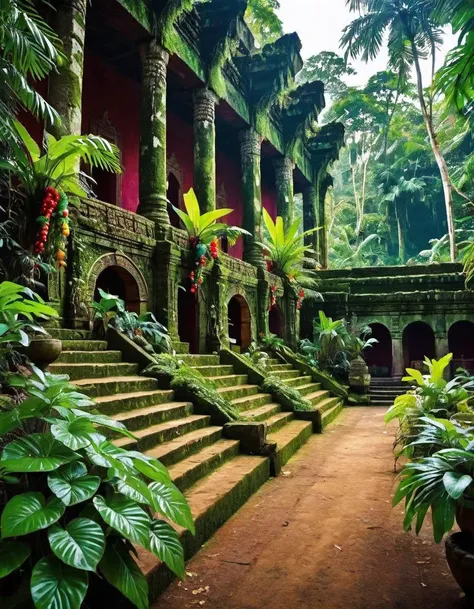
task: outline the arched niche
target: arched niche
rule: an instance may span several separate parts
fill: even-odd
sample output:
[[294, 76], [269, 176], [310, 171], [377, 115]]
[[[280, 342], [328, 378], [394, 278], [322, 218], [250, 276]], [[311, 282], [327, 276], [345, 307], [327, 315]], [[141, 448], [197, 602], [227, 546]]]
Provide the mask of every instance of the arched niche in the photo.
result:
[[392, 376], [392, 368], [393, 364], [392, 357], [392, 339], [390, 331], [384, 324], [377, 322], [368, 324], [372, 331], [372, 333], [369, 338], [375, 338], [378, 342], [364, 351], [364, 358], [369, 369], [370, 374], [375, 377], [388, 377]]
[[283, 337], [284, 328], [283, 319], [283, 315], [280, 305], [276, 304], [271, 307], [268, 314], [269, 330], [270, 333], [279, 337]]
[[435, 338], [433, 330], [427, 322], [417, 321], [409, 324], [404, 328], [402, 341], [403, 347], [404, 362], [405, 368], [410, 367], [423, 370], [423, 361], [425, 357], [432, 359], [436, 357], [435, 342]]
[[449, 350], [453, 355], [452, 367], [453, 373], [459, 367], [463, 368], [473, 373], [474, 371], [474, 323], [466, 320], [460, 320], [451, 325], [448, 331], [448, 344]]
[[178, 290], [178, 333], [181, 342], [189, 344], [189, 353], [199, 353], [199, 334], [198, 311], [198, 299], [196, 294], [191, 293], [189, 289], [185, 289], [181, 286]]
[[148, 303], [148, 289], [143, 275], [136, 265], [126, 256], [119, 254], [105, 254], [94, 263], [89, 274], [88, 286], [88, 290], [91, 301], [100, 299], [99, 288], [105, 291], [118, 296], [124, 300], [128, 310], [133, 311], [138, 313], [146, 311]]
[[245, 351], [250, 345], [252, 339], [251, 332], [251, 315], [249, 305], [243, 296], [236, 294], [229, 300], [228, 307], [228, 332], [231, 345], [240, 348], [240, 351]]

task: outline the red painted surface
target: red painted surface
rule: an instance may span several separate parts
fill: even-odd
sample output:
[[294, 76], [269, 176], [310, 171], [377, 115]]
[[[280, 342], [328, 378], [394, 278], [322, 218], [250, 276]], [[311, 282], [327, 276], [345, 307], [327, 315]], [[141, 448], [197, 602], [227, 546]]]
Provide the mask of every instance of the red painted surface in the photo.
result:
[[262, 186], [262, 205], [268, 212], [274, 221], [277, 215], [277, 202], [276, 193], [275, 189], [271, 187], [267, 184], [263, 183]]
[[[222, 202], [225, 202], [224, 206], [233, 210], [231, 214], [222, 219], [229, 225], [242, 227], [242, 215], [243, 211], [242, 202], [242, 193], [241, 188], [242, 180], [240, 164], [229, 156], [217, 150], [216, 157], [216, 184], [217, 188], [216, 192], [218, 197], [222, 196]], [[243, 239], [239, 238], [235, 246], [229, 248], [229, 254], [237, 258], [242, 259], [243, 253]], [[218, 199], [219, 206], [221, 204]]]
[[136, 211], [139, 200], [139, 145], [140, 123], [140, 85], [119, 72], [111, 65], [106, 63], [99, 57], [86, 50], [84, 72], [82, 129], [83, 133], [91, 133], [91, 123], [101, 119], [106, 111], [111, 123], [118, 133], [122, 166], [124, 170], [122, 177], [121, 202], [121, 207], [131, 211]]

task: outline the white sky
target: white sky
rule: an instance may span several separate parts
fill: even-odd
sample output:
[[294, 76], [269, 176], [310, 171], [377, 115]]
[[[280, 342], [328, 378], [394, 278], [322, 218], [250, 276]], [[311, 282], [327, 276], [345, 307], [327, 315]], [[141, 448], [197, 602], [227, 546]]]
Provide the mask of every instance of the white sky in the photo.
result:
[[[336, 52], [343, 56], [343, 52], [339, 48], [339, 41], [343, 29], [357, 14], [350, 13], [346, 5], [346, 0], [280, 0], [281, 8], [278, 13], [282, 20], [285, 33], [297, 31], [303, 44], [302, 54], [303, 58], [307, 58], [324, 50]], [[368, 64], [359, 60], [351, 62], [358, 74], [347, 79], [347, 84], [363, 86], [371, 75], [386, 68], [387, 62], [387, 55], [385, 49], [376, 60]], [[438, 67], [442, 64], [445, 54], [455, 45], [456, 37], [450, 33], [446, 35], [443, 47], [438, 54]], [[430, 65], [424, 66], [425, 85], [429, 84]]]

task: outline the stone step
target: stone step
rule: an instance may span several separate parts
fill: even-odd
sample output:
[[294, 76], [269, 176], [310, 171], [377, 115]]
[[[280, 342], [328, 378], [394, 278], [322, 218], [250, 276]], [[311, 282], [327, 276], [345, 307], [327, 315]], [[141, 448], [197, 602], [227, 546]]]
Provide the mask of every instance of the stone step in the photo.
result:
[[209, 446], [202, 448], [198, 453], [180, 461], [168, 468], [171, 477], [176, 486], [183, 492], [200, 479], [218, 468], [225, 462], [235, 457], [239, 454], [239, 441], [224, 439], [220, 439]]
[[158, 384], [155, 379], [137, 376], [111, 376], [106, 378], [85, 378], [77, 380], [73, 383], [84, 393], [93, 398], [104, 396], [115, 396], [116, 394], [133, 392], [152, 391], [158, 389]]
[[48, 367], [50, 372], [56, 374], [67, 374], [72, 381], [95, 378], [101, 378], [115, 376], [121, 376], [125, 377], [129, 375], [136, 375], [138, 370], [138, 365], [130, 363], [98, 364], [72, 364], [52, 364]]
[[325, 411], [322, 415], [321, 421], [321, 425], [323, 430], [336, 418], [343, 409], [343, 405], [342, 401], [340, 401], [331, 408]]
[[257, 385], [244, 384], [239, 386], [221, 387], [217, 388], [217, 392], [223, 395], [227, 399], [231, 401], [235, 399], [244, 397], [254, 395], [260, 391]]
[[251, 410], [270, 403], [273, 399], [271, 395], [266, 393], [256, 393], [253, 395], [245, 396], [240, 398], [236, 398], [231, 400], [232, 403], [236, 409], [242, 412], [243, 411]]
[[273, 370], [271, 371], [271, 375], [279, 378], [286, 381], [290, 379], [295, 379], [300, 377], [302, 373], [298, 370], [291, 369], [289, 370], [283, 369], [285, 370]]
[[174, 394], [172, 390], [158, 390], [156, 391], [140, 391], [128, 393], [121, 393], [97, 397], [96, 401], [99, 406], [100, 412], [109, 416], [121, 413], [125, 413], [172, 401]]
[[216, 366], [220, 365], [219, 355], [210, 355], [188, 354], [180, 354], [180, 359], [187, 365], [192, 367], [203, 366]]
[[311, 376], [297, 376], [297, 377], [286, 379], [287, 378], [283, 379], [285, 383], [286, 384], [292, 387], [297, 388], [301, 385], [309, 383], [312, 379]]
[[370, 405], [373, 406], [381, 406], [386, 407], [388, 408], [392, 406], [394, 402], [393, 400], [378, 400], [370, 399]]
[[242, 416], [250, 419], [253, 421], [265, 421], [271, 416], [280, 412], [282, 407], [276, 403], [270, 403], [253, 409], [242, 411], [241, 414]]
[[209, 426], [196, 430], [147, 450], [146, 454], [159, 460], [168, 467], [199, 452], [204, 448], [211, 445], [222, 438], [222, 427], [214, 426]]
[[114, 419], [121, 422], [126, 426], [128, 430], [134, 433], [138, 430], [151, 427], [155, 425], [190, 416], [193, 412], [193, 405], [188, 402], [167, 402], [165, 403], [153, 405], [128, 412], [124, 412], [113, 415]]
[[[309, 382], [302, 385], [297, 385], [293, 387], [298, 390], [301, 395], [306, 397], [308, 394], [316, 392], [321, 390], [321, 384], [317, 383], [313, 383]], [[308, 377], [304, 377], [302, 378], [306, 378]]]
[[288, 370], [293, 370], [293, 366], [290, 364], [279, 363], [275, 364], [270, 364], [268, 368], [272, 372]]
[[279, 455], [281, 464], [284, 465], [293, 455], [309, 438], [312, 434], [312, 423], [308, 421], [298, 420], [291, 420], [288, 424], [284, 425], [281, 429], [273, 433], [267, 434], [267, 441], [270, 443], [277, 442], [277, 452]]
[[273, 415], [266, 419], [267, 429], [267, 433], [270, 434], [275, 433], [295, 418], [294, 413], [290, 412], [280, 412]]
[[216, 384], [218, 388], [225, 387], [235, 387], [248, 384], [248, 375], [243, 375], [229, 374], [231, 375], [215, 376], [209, 377], [209, 379]]
[[134, 432], [136, 440], [126, 437], [122, 437], [113, 441], [116, 446], [129, 449], [133, 447], [143, 452], [149, 450], [155, 446], [169, 441], [175, 438], [204, 427], [208, 426], [210, 422], [210, 416], [204, 415], [191, 415], [184, 418], [165, 422], [148, 427]]
[[92, 340], [93, 336], [92, 332], [87, 330], [81, 329], [74, 329], [56, 328], [50, 327], [52, 328], [48, 328], [48, 333], [54, 338], [60, 339], [64, 341], [69, 340]]
[[212, 377], [219, 376], [232, 375], [234, 371], [233, 366], [229, 365], [210, 365], [206, 366], [197, 366], [193, 368], [206, 377]]
[[189, 354], [189, 343], [181, 342], [173, 342], [172, 345], [172, 350], [177, 354]]
[[119, 351], [94, 350], [90, 351], [82, 350], [77, 351], [73, 350], [63, 350], [59, 357], [55, 362], [55, 364], [73, 363], [117, 363], [122, 361], [122, 353]]
[[98, 340], [62, 340], [62, 347], [64, 351], [103, 351], [107, 349], [107, 342]]
[[401, 395], [405, 395], [405, 392], [401, 393], [397, 392], [379, 391], [371, 391], [370, 390], [369, 395], [373, 397], [388, 398], [395, 398]]
[[326, 412], [332, 408], [340, 402], [340, 398], [336, 397], [329, 397], [327, 398], [322, 400], [317, 403], [314, 409], [318, 411], [322, 414]]
[[318, 390], [305, 395], [305, 398], [308, 400], [315, 406], [322, 402], [324, 400], [328, 398], [330, 398], [330, 392], [326, 390]]

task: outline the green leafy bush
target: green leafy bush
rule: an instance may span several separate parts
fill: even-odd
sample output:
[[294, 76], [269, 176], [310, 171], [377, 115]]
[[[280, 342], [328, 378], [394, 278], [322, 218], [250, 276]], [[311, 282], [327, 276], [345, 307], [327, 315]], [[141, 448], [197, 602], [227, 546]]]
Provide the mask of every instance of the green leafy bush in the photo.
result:
[[298, 390], [288, 385], [276, 376], [269, 376], [264, 382], [261, 387], [263, 392], [270, 393], [279, 404], [281, 404], [284, 410], [297, 412], [312, 411], [313, 407], [310, 401], [303, 397]]
[[[138, 544], [153, 553], [181, 578], [184, 574], [184, 557], [178, 534], [168, 521], [194, 532], [194, 523], [185, 498], [173, 484], [165, 467], [158, 461], [139, 452], [121, 449], [106, 438], [112, 434], [132, 437], [123, 424], [95, 411], [93, 401], [70, 384], [67, 376], [52, 375], [35, 368], [30, 376], [11, 375], [11, 385], [21, 389], [26, 397], [19, 405], [5, 405], [0, 415], [0, 437], [5, 444], [0, 457], [0, 482], [1, 498], [0, 586], [1, 604], [15, 601], [17, 590], [26, 587], [36, 609], [56, 607], [76, 609], [88, 603], [86, 596], [90, 586], [108, 582], [139, 609], [148, 608], [148, 589], [146, 580], [133, 558], [133, 544]], [[44, 432], [25, 434], [25, 424], [35, 420]], [[154, 518], [155, 513], [167, 520]]]

